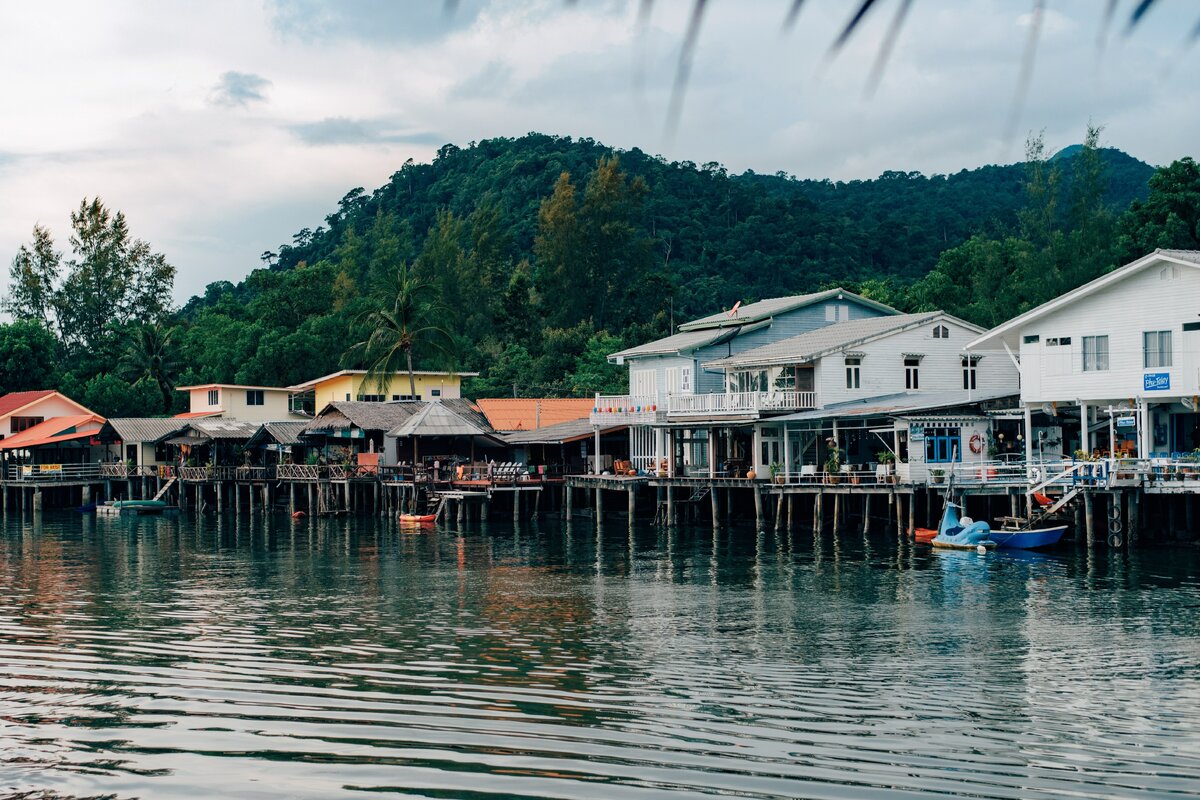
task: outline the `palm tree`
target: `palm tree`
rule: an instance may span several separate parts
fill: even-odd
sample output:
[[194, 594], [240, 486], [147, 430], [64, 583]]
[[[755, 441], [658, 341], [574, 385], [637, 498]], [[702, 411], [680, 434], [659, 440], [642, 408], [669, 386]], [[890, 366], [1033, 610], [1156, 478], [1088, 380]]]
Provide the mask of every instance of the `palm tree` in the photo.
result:
[[351, 346], [342, 358], [343, 365], [366, 364], [368, 381], [374, 381], [381, 393], [394, 373], [406, 369], [409, 380], [410, 396], [416, 398], [413, 353], [415, 348], [428, 346], [450, 358], [454, 349], [453, 336], [437, 322], [448, 314], [441, 302], [435, 286], [413, 274], [406, 263], [401, 262], [390, 291], [392, 299], [391, 308], [370, 311], [361, 320], [369, 332], [366, 339]]
[[119, 369], [123, 376], [132, 383], [145, 379], [156, 383], [162, 395], [164, 413], [170, 413], [173, 404], [174, 380], [179, 367], [172, 340], [175, 328], [165, 328], [161, 323], [136, 327], [133, 337], [121, 359]]

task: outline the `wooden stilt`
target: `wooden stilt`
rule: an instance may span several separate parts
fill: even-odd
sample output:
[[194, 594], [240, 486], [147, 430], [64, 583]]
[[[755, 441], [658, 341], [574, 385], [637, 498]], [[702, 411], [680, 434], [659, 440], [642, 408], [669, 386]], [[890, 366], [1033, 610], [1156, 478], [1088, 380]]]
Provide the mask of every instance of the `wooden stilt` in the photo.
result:
[[602, 489], [597, 488], [595, 494], [595, 514], [597, 527], [603, 523], [603, 508]]
[[761, 489], [756, 483], [753, 487], [753, 495], [755, 511], [756, 528], [760, 530], [763, 528], [763, 507]]
[[674, 499], [674, 487], [669, 484], [666, 488], [666, 525], [671, 526], [677, 525], [675, 515], [676, 511]]
[[915, 517], [914, 508], [916, 497], [915, 491], [913, 494], [910, 494], [908, 504], [908, 518], [907, 535], [910, 537], [914, 536], [915, 532]]
[[774, 524], [774, 531], [780, 531], [784, 517], [784, 504], [785, 502], [783, 493], [780, 491], [776, 504]]
[[863, 534], [869, 534], [871, 518], [871, 501], [873, 496], [870, 492], [864, 495], [863, 504], [863, 526], [862, 530]]
[[714, 529], [718, 528], [720, 518], [719, 513], [720, 509], [719, 508], [718, 489], [714, 486], [710, 490], [712, 525]]
[[1095, 528], [1094, 513], [1094, 499], [1091, 491], [1085, 489], [1084, 494], [1084, 508], [1086, 531], [1086, 542], [1089, 547], [1094, 545]]
[[636, 515], [636, 494], [634, 486], [630, 486], [627, 490], [627, 506], [628, 522], [631, 528], [634, 524]]

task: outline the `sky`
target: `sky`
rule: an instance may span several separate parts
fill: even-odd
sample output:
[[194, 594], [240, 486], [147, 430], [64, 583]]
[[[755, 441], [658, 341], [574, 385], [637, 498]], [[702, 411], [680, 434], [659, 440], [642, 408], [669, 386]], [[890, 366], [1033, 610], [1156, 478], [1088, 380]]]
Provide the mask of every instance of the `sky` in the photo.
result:
[[70, 210], [93, 195], [125, 213], [133, 235], [146, 240], [178, 269], [175, 295], [180, 302], [215, 280], [239, 280], [301, 228], [319, 226], [350, 188], [381, 186], [408, 159], [430, 162], [439, 146], [531, 132], [590, 137], [616, 148], [638, 147], [673, 160], [722, 163], [732, 171], [785, 172], [804, 178], [869, 179], [888, 169], [937, 173], [1019, 160], [1029, 131], [1043, 131], [1050, 151], [1082, 140], [1088, 121], [1104, 126], [1102, 142], [1156, 165], [1200, 151], [1200, 47], [1186, 47], [1200, 12], [1194, 0], [1159, 0], [1135, 30], [1125, 30], [1136, 0], [1121, 0], [1103, 47], [1098, 42], [1105, 3], [1095, 0], [1047, 0], [1026, 100], [1014, 105], [1033, 3], [1020, 0], [914, 0], [877, 89], [866, 92], [868, 75], [900, 0], [880, 0], [840, 53], [829, 48], [856, 5], [844, 0], [806, 0], [789, 31], [781, 25], [793, 0], [710, 0], [701, 26], [682, 109], [673, 131], [666, 114], [692, 0], [655, 0], [641, 23], [642, 0], [459, 0], [445, 5], [441, 0], [220, 0], [68, 1], [0, 4], [0, 268], [41, 223], [68, 249]]

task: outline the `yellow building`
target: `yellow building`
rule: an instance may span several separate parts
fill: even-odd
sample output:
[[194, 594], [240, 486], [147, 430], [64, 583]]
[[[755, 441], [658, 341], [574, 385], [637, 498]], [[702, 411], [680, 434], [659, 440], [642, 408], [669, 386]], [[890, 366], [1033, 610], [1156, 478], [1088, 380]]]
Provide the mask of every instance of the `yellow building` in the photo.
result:
[[343, 370], [287, 388], [295, 395], [307, 399], [306, 395], [312, 395], [313, 401], [312, 408], [319, 410], [330, 402], [356, 401], [365, 402], [383, 402], [409, 400], [457, 399], [461, 397], [461, 382], [464, 377], [475, 377], [477, 372], [414, 371], [416, 397], [410, 395], [409, 377], [407, 372], [395, 372], [380, 386], [377, 379], [367, 379], [367, 370]]

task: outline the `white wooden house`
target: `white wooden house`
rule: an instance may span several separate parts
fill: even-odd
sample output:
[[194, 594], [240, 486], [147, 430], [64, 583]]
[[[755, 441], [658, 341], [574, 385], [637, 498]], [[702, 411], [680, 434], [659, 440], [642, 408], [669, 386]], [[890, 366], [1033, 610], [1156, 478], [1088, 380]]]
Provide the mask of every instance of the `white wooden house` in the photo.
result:
[[1021, 398], [1027, 429], [1036, 433], [1026, 438], [1027, 460], [1035, 460], [1040, 446], [1061, 432], [1055, 450], [1115, 451], [1144, 457], [1165, 456], [1200, 448], [1200, 290], [1200, 251], [1158, 250], [1023, 314], [972, 340], [967, 347], [974, 354], [993, 353], [1020, 364]]
[[843, 414], [859, 419], [918, 414], [934, 409], [956, 409], [954, 418], [937, 425], [920, 417], [921, 441], [925, 442], [925, 427], [930, 429], [928, 444], [912, 450], [911, 461], [916, 464], [961, 462], [969, 455], [974, 437], [988, 435], [987, 420], [976, 412], [965, 423], [962, 409], [1018, 392], [1018, 373], [1008, 358], [968, 354], [965, 346], [983, 330], [942, 311], [862, 319], [840, 323], [705, 364], [705, 368], [723, 370], [729, 385], [742, 385], [750, 373], [758, 383], [776, 387], [790, 386], [806, 373], [814, 392], [813, 409], [762, 421], [755, 425], [752, 467], [761, 474], [773, 464], [792, 474], [805, 465], [819, 465], [825, 455], [824, 439], [831, 437], [859, 463], [873, 458], [874, 451], [885, 447], [899, 449], [905, 436], [884, 442], [871, 434], [845, 441], [838, 434], [838, 417]]
[[897, 315], [898, 310], [839, 288], [816, 293], [762, 300], [684, 323], [674, 335], [611, 354], [609, 362], [628, 366], [630, 392], [624, 396], [596, 396], [590, 419], [593, 426], [601, 429], [619, 425], [630, 425], [630, 451], [633, 464], [642, 470], [656, 469], [668, 451], [667, 427], [676, 427], [675, 445], [697, 469], [708, 462], [708, 421], [749, 421], [766, 416], [814, 407], [816, 396], [804, 373], [787, 387], [748, 380], [730, 382], [723, 370], [705, 368], [707, 362], [735, 355], [768, 344], [842, 322]]

